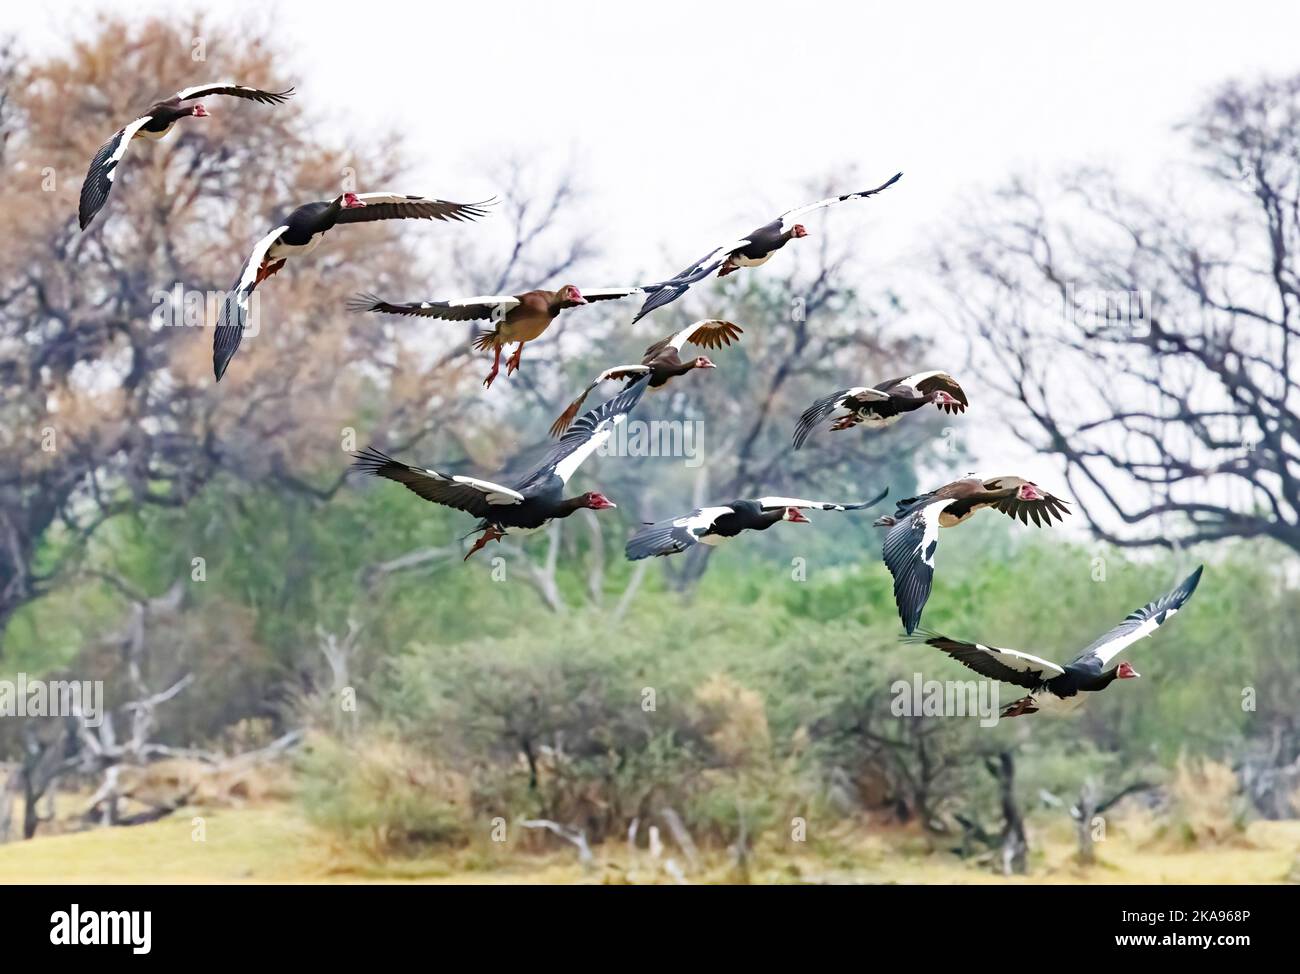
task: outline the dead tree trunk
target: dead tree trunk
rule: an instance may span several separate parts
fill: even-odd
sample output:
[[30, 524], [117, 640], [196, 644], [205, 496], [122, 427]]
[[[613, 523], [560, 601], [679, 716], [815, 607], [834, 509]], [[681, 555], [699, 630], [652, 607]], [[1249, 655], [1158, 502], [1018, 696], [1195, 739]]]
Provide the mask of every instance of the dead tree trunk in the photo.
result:
[[1096, 861], [1094, 843], [1096, 839], [1104, 837], [1104, 813], [1124, 798], [1137, 792], [1148, 790], [1155, 786], [1146, 782], [1136, 782], [1125, 787], [1104, 800], [1098, 800], [1096, 789], [1091, 779], [1086, 779], [1081, 787], [1078, 802], [1068, 810], [1075, 824], [1078, 847], [1077, 860], [1081, 865], [1088, 866], [1094, 865]]
[[986, 767], [999, 785], [1001, 807], [1004, 823], [1001, 834], [999, 858], [1003, 875], [1024, 875], [1027, 871], [1027, 857], [1028, 849], [1023, 820], [1014, 793], [1014, 758], [1010, 751], [1002, 751], [996, 761], [991, 758], [985, 760]]

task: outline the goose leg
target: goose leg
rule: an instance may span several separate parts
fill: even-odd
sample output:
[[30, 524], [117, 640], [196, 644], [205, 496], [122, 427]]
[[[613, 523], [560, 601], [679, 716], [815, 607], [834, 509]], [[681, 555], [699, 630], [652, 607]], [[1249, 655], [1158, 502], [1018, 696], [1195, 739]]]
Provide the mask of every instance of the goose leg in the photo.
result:
[[495, 354], [493, 366], [484, 381], [485, 388], [489, 388], [499, 373], [502, 346], [498, 344], [495, 348]]
[[285, 258], [277, 260], [265, 261], [260, 266], [255, 279], [255, 285], [261, 283], [280, 270], [285, 262]]
[[843, 430], [851, 428], [858, 424], [859, 420], [856, 414], [850, 413], [837, 419], [830, 428], [832, 430]]
[[519, 369], [521, 362], [521, 358], [522, 350], [524, 346], [525, 342], [520, 342], [515, 351], [507, 362], [507, 375], [509, 376]]
[[494, 540], [499, 542], [504, 536], [504, 532], [495, 526], [490, 526], [484, 532], [476, 541], [470, 549], [463, 560], [467, 560], [472, 555], [482, 548], [489, 542]]

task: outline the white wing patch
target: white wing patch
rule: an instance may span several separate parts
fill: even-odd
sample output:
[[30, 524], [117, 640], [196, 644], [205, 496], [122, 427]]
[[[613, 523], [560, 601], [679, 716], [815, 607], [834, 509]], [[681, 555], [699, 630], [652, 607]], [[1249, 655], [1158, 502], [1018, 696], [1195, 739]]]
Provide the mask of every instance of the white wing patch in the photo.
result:
[[468, 486], [485, 494], [486, 499], [489, 504], [500, 505], [513, 505], [521, 503], [525, 500], [522, 494], [508, 487], [491, 482], [467, 476], [455, 475], [449, 477], [430, 469], [422, 469], [421, 472], [437, 480], [448, 481]]
[[627, 413], [619, 413], [609, 419], [602, 420], [587, 440], [562, 459], [555, 467], [555, 473], [566, 484], [578, 467], [602, 444], [610, 438], [615, 427], [626, 420]]
[[913, 387], [929, 378], [939, 376], [945, 376], [951, 380], [951, 376], [941, 370], [931, 370], [918, 373], [908, 376], [901, 380], [899, 384], [913, 386]]
[[1098, 647], [1093, 651], [1100, 661], [1103, 668], [1115, 657], [1121, 653], [1129, 646], [1144, 638], [1149, 636], [1169, 618], [1178, 612], [1178, 608], [1170, 608], [1147, 619], [1131, 630]]
[[718, 518], [727, 514], [734, 513], [733, 508], [725, 506], [703, 508], [673, 520], [672, 524], [677, 527], [683, 527], [698, 535], [709, 529]]
[[256, 243], [247, 262], [242, 269], [240, 278], [236, 286], [238, 293], [238, 299], [241, 306], [245, 305], [247, 297], [253, 290], [258, 270], [270, 249], [281, 235], [290, 228], [286, 225], [282, 225], [277, 227]]
[[757, 498], [759, 504], [765, 509], [772, 509], [780, 507], [791, 507], [807, 509], [841, 511], [846, 510], [845, 506], [838, 503], [811, 500], [792, 497], [772, 496]]
[[[508, 310], [518, 306], [520, 302], [518, 298], [512, 295], [484, 295], [450, 300], [441, 303], [450, 307], [461, 307], [475, 305], [495, 305]], [[420, 307], [425, 308], [434, 306], [427, 302], [421, 302]]]
[[104, 169], [105, 178], [112, 182], [114, 181], [118, 164], [124, 156], [129, 144], [139, 129], [152, 120], [152, 115], [147, 115], [130, 122], [123, 130], [119, 140]]
[[1031, 654], [1011, 649], [989, 646], [977, 643], [970, 643], [977, 649], [992, 657], [1005, 666], [1018, 672], [1042, 672], [1044, 681], [1064, 674], [1063, 668], [1057, 664]]
[[918, 554], [922, 561], [933, 570], [934, 556], [937, 547], [938, 534], [940, 527], [940, 513], [955, 501], [948, 500], [928, 505], [914, 515], [923, 523], [924, 529], [918, 550]]
[[206, 91], [213, 88], [235, 88], [247, 91], [253, 91], [257, 90], [247, 86], [242, 86], [232, 81], [223, 81], [220, 82], [191, 86], [184, 89], [176, 93], [175, 98], [182, 101], [188, 100], [198, 93]]
[[615, 375], [621, 373], [627, 373], [644, 374], [650, 372], [650, 367], [638, 364], [636, 365], [623, 365], [610, 368], [600, 374], [587, 389], [588, 392], [600, 383], [608, 380]]

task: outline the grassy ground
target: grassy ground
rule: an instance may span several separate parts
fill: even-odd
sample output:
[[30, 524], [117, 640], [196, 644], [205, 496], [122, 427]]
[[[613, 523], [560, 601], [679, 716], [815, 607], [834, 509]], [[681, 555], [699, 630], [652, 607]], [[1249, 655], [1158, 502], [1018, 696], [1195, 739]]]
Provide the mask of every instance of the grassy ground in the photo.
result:
[[[442, 856], [379, 862], [344, 848], [302, 819], [294, 805], [276, 803], [234, 810], [187, 811], [150, 825], [47, 837], [0, 847], [0, 883], [174, 883], [427, 882], [559, 884], [572, 883], [673, 882], [661, 863], [642, 852], [631, 858], [623, 846], [597, 851], [594, 866], [583, 870], [570, 850], [528, 855], [490, 844]], [[1051, 883], [1274, 883], [1296, 878], [1300, 856], [1300, 822], [1253, 822], [1240, 842], [1226, 847], [1174, 851], [1119, 834], [1098, 847], [1101, 863], [1085, 871], [1073, 864], [1068, 833], [1050, 828], [1035, 836], [1031, 876], [1006, 880], [945, 852], [928, 852], [915, 834], [868, 829], [846, 831], [806, 851], [760, 851], [750, 868], [748, 881], [766, 883], [832, 882], [976, 884], [1010, 882]], [[689, 877], [698, 882], [733, 882], [743, 879], [732, 864], [717, 856]], [[201, 842], [195, 836], [200, 825], [205, 835]]]

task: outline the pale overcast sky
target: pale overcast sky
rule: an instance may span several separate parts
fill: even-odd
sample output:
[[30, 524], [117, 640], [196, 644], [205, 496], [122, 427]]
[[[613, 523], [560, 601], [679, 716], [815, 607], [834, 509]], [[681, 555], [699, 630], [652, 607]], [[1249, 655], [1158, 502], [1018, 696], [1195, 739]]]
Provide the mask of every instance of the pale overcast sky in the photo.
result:
[[525, 150], [579, 162], [612, 264], [658, 270], [666, 247], [682, 265], [724, 239], [803, 201], [805, 180], [853, 164], [865, 186], [902, 169], [906, 181], [871, 206], [874, 237], [905, 245], [921, 241], [964, 189], [997, 181], [1013, 170], [1106, 161], [1138, 180], [1150, 178], [1179, 146], [1168, 130], [1221, 78], [1300, 69], [1300, 4], [1274, 3], [1043, 3], [727, 3], [417, 2], [408, 0], [188, 3], [183, 0], [75, 0], [46, 4], [8, 4], [3, 25], [40, 50], [65, 43], [69, 25], [86, 24], [94, 10], [118, 9], [171, 16], [198, 6], [225, 22], [271, 24], [291, 57], [282, 74], [324, 116], [361, 131], [402, 126], [420, 163], [414, 190], [457, 197], [496, 189], [481, 175], [484, 159]]
[[[564, 2], [329, 2], [75, 0], [67, 3], [7, 5], [3, 26], [37, 51], [66, 44], [68, 26], [90, 32], [89, 13], [109, 8], [174, 17], [198, 5], [224, 23], [271, 25], [291, 57], [281, 73], [325, 124], [348, 125], [356, 134], [402, 127], [418, 166], [407, 185], [386, 188], [474, 200], [497, 192], [482, 170], [494, 156], [530, 152], [557, 166], [571, 158], [578, 164], [601, 232], [603, 284], [624, 284], [641, 274], [668, 272], [805, 199], [807, 180], [853, 165], [863, 189], [901, 169], [905, 181], [864, 208], [863, 240], [884, 274], [903, 265], [931, 239], [963, 194], [999, 182], [1016, 170], [1047, 172], [1084, 163], [1109, 164], [1137, 186], [1155, 186], [1182, 146], [1171, 130], [1221, 79], [1300, 70], [1300, 3], [984, 3], [658, 2], [645, 4]], [[1052, 465], [1008, 441], [980, 465], [1056, 481]]]

